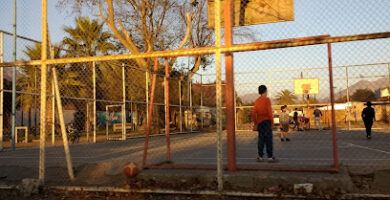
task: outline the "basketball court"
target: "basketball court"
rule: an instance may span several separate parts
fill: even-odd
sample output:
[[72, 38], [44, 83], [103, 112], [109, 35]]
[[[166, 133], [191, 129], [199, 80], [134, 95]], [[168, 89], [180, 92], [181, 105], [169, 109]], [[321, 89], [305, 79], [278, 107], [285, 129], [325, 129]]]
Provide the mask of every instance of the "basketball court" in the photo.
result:
[[[310, 130], [312, 131], [294, 132], [290, 134], [291, 142], [283, 142], [280, 141], [278, 132], [274, 131], [274, 154], [281, 161], [277, 163], [260, 163], [256, 162], [257, 150], [257, 133], [253, 132], [237, 132], [237, 166], [291, 167], [303, 167], [320, 168], [329, 167], [333, 164], [331, 132], [326, 130], [320, 131]], [[366, 140], [364, 131], [339, 131], [337, 135], [340, 164], [344, 166], [369, 167], [378, 168], [385, 167], [390, 165], [390, 147], [386, 141], [390, 141], [390, 133], [374, 132], [372, 140]], [[92, 144], [81, 144], [71, 145], [70, 148], [73, 164], [77, 167], [87, 164], [106, 162], [120, 162], [135, 161], [140, 163], [144, 147], [144, 138], [137, 138], [124, 141], [110, 141], [102, 143]], [[171, 153], [173, 165], [180, 165], [189, 164], [203, 166], [216, 166], [216, 156], [217, 152], [216, 143], [216, 137], [215, 133], [195, 133], [189, 134], [171, 135]], [[14, 151], [5, 151], [1, 152], [0, 166], [4, 167], [21, 166], [26, 166], [38, 168], [39, 159], [39, 148], [21, 148]], [[162, 162], [166, 160], [166, 155], [165, 138], [162, 136], [156, 136], [151, 138], [148, 154], [147, 164], [154, 164]], [[66, 167], [65, 156], [64, 151], [62, 146], [48, 147], [46, 159], [48, 167]], [[224, 137], [224, 162], [226, 165], [226, 141]]]
[[[110, 174], [119, 185], [115, 175], [122, 176], [125, 163], [134, 162], [141, 168], [189, 169], [193, 170], [208, 169], [215, 173], [218, 190], [223, 192], [226, 178], [223, 174], [241, 170], [278, 171], [322, 172], [320, 181], [326, 181], [329, 172], [346, 172], [345, 167], [365, 170], [388, 169], [390, 165], [390, 132], [374, 130], [372, 139], [367, 140], [363, 130], [350, 131], [339, 129], [335, 106], [336, 99], [335, 88], [339, 89], [339, 98], [345, 105], [340, 113], [351, 128], [351, 111], [350, 87], [358, 92], [359, 82], [365, 80], [374, 85], [379, 77], [388, 82], [373, 91], [390, 87], [390, 63], [385, 55], [364, 52], [379, 49], [386, 53], [387, 42], [370, 46], [369, 40], [390, 38], [390, 34], [382, 26], [370, 28], [368, 32], [359, 28], [372, 24], [347, 27], [356, 16], [337, 16], [336, 7], [326, 8], [326, 4], [313, 5], [321, 9], [316, 10], [307, 5], [295, 7], [301, 2], [290, 0], [204, 0], [204, 7], [197, 8], [198, 0], [178, 9], [167, 1], [161, 13], [153, 4], [147, 12], [135, 6], [115, 5], [116, 1], [99, 1], [98, 10], [102, 25], [107, 25], [108, 37], [113, 37], [112, 50], [92, 53], [78, 53], [65, 42], [70, 32], [65, 28], [61, 40], [64, 47], [58, 48], [51, 43], [47, 18], [47, 0], [42, 0], [42, 27], [37, 29], [42, 32], [40, 57], [20, 60], [16, 59], [16, 16], [14, 27], [14, 62], [1, 63], [1, 81], [4, 67], [12, 67], [12, 96], [11, 115], [5, 115], [0, 105], [0, 150], [2, 145], [4, 116], [11, 119], [9, 133], [13, 148], [0, 151], [0, 186], [4, 182], [18, 182], [25, 178], [37, 178], [43, 183], [56, 181], [64, 185], [74, 180], [99, 178], [106, 179]], [[300, 112], [299, 120], [304, 128], [289, 132], [290, 141], [281, 141], [279, 129], [273, 131], [273, 155], [279, 162], [257, 162], [258, 150], [258, 133], [251, 130], [251, 109], [254, 101], [243, 102], [243, 95], [257, 95], [257, 87], [264, 84], [269, 88], [268, 93], [273, 105], [273, 118], [278, 119], [279, 106], [286, 105]], [[40, 98], [39, 113], [39, 147], [15, 148], [16, 100], [16, 88], [21, 88], [20, 99], [22, 94], [32, 97], [31, 101]], [[88, 143], [69, 144], [64, 109], [84, 113], [84, 103], [88, 119], [77, 118], [77, 124], [88, 127], [86, 133]], [[369, 73], [361, 69], [354, 75], [349, 86], [348, 67], [367, 66], [374, 63], [387, 66], [376, 73]], [[237, 42], [239, 33], [232, 30], [243, 28], [243, 36], [249, 25], [258, 25], [258, 32], [249, 41]], [[17, 87], [16, 71], [28, 67], [38, 69], [40, 74], [34, 69], [34, 85], [27, 71], [20, 74], [27, 81]], [[137, 130], [141, 116], [145, 121], [140, 137], [128, 138], [127, 130]], [[326, 130], [313, 130], [313, 121], [327, 123]], [[382, 107], [383, 123], [390, 123], [387, 107]], [[203, 128], [203, 110], [207, 110], [209, 125]], [[48, 146], [46, 137], [50, 125], [53, 146]], [[0, 82], [0, 101], [4, 104], [4, 84]], [[211, 70], [212, 75], [203, 83], [203, 75], [207, 70]], [[125, 16], [129, 13], [137, 13], [137, 8], [143, 16], [136, 20], [138, 15]], [[38, 122], [35, 123], [34, 138], [38, 140]], [[97, 135], [102, 136], [104, 130], [106, 141], [97, 141]], [[62, 142], [55, 146], [56, 130]], [[314, 109], [322, 110], [324, 117], [318, 115], [313, 113]], [[193, 126], [199, 121], [202, 125], [195, 128], [198, 133], [193, 133]], [[333, 15], [315, 15], [320, 10]], [[352, 56], [364, 58], [379, 57], [375, 59], [358, 60]], [[203, 90], [204, 85], [212, 85], [212, 90]], [[97, 116], [105, 118], [104, 123], [98, 123]], [[114, 8], [124, 12], [124, 16], [114, 16], [119, 13]], [[55, 49], [61, 49], [58, 57], [53, 54]], [[338, 18], [351, 21], [338, 24]], [[321, 23], [334, 22], [324, 28]], [[24, 141], [29, 142], [26, 128]], [[34, 107], [36, 121], [38, 103]], [[176, 18], [182, 17], [183, 22], [177, 23]], [[165, 17], [165, 7], [171, 13]], [[202, 110], [198, 120], [196, 110]], [[278, 25], [259, 25], [283, 22]], [[45, 98], [51, 89], [50, 99]], [[295, 8], [305, 8], [296, 13]], [[292, 101], [280, 101], [283, 97]], [[351, 13], [360, 13], [351, 8]], [[181, 133], [170, 133], [178, 129]], [[164, 170], [169, 174], [175, 170]], [[353, 100], [361, 103], [367, 100]], [[380, 100], [390, 102], [388, 93], [387, 100]], [[142, 23], [146, 18], [149, 23]], [[2, 34], [0, 40], [3, 48]]]

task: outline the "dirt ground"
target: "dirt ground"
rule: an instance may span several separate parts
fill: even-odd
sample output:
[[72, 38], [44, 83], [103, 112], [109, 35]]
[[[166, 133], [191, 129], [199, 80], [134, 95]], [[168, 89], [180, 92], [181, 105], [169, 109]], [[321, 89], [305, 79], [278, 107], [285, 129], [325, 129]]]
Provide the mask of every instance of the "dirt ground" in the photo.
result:
[[[27, 197], [25, 197], [15, 190], [0, 190], [0, 199], [15, 200], [82, 200], [86, 199], [103, 200], [141, 200], [203, 200], [207, 199], [222, 200], [243, 200], [266, 199], [278, 199], [285, 200], [302, 199], [300, 198], [267, 197], [260, 198], [258, 197], [242, 197], [220, 196], [191, 195], [175, 195], [137, 194], [123, 193], [91, 192], [79, 192], [57, 191], [43, 191], [39, 194], [37, 194]], [[321, 197], [317, 196], [311, 196], [303, 198], [305, 199], [353, 199], [386, 199], [384, 198], [361, 198], [363, 197], [355, 198], [344, 198], [330, 194]]]

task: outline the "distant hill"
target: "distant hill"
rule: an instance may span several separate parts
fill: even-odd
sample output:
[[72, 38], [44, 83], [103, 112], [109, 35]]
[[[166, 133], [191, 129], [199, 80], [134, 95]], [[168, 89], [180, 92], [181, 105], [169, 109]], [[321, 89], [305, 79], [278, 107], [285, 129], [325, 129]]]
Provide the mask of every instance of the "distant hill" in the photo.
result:
[[4, 68], [4, 79], [5, 79], [9, 81], [13, 80], [12, 79], [12, 68], [10, 67], [6, 67], [8, 68]]
[[[4, 79], [8, 81], [12, 81], [12, 67], [5, 67], [4, 70]], [[15, 77], [18, 77], [22, 75], [19, 71], [16, 71], [17, 76]]]
[[[375, 92], [380, 89], [382, 88], [389, 87], [389, 83], [387, 78], [383, 77], [375, 81], [361, 80], [354, 84], [349, 86], [349, 91], [350, 95], [351, 95], [359, 89], [369, 89]], [[336, 97], [345, 96], [346, 96], [347, 93], [347, 89], [346, 89], [339, 91], [335, 91]]]
[[251, 104], [255, 102], [255, 101], [259, 96], [259, 94], [257, 93], [251, 93], [247, 94], [240, 96], [241, 100], [242, 100], [243, 104]]
[[[349, 88], [350, 96], [359, 89], [369, 89], [375, 92], [380, 89], [382, 88], [389, 87], [389, 83], [387, 78], [383, 77], [374, 81], [363, 80], [359, 81], [356, 83], [349, 86]], [[247, 93], [249, 94], [240, 95], [240, 99], [241, 98], [243, 103], [246, 104], [250, 104], [254, 102], [258, 97], [259, 95], [256, 93]], [[347, 92], [347, 89], [340, 90], [336, 88], [334, 92], [335, 94], [335, 99], [336, 99], [342, 96], [346, 96]], [[328, 102], [328, 100], [329, 96], [324, 98], [319, 98], [317, 99], [321, 102]], [[341, 86], [346, 88], [346, 85]]]

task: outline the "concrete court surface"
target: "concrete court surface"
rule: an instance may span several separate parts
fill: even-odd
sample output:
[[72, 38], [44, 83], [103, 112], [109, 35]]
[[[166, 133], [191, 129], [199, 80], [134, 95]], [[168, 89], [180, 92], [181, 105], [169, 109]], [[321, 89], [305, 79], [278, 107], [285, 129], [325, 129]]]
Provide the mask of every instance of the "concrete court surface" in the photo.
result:
[[[295, 132], [290, 134], [291, 142], [280, 142], [278, 131], [274, 133], [273, 141], [275, 156], [281, 161], [277, 163], [256, 163], [257, 149], [257, 132], [237, 132], [236, 140], [237, 144], [237, 166], [285, 167], [312, 167], [317, 168], [332, 167], [333, 161], [332, 134], [328, 129], [321, 131], [315, 131]], [[366, 140], [364, 131], [337, 131], [337, 144], [340, 164], [344, 166], [386, 169], [390, 169], [390, 134], [381, 132], [374, 132], [372, 140]], [[144, 147], [144, 138], [137, 138], [124, 141], [110, 141], [94, 144], [76, 144], [70, 146], [73, 165], [77, 168], [88, 164], [101, 163], [115, 163], [119, 171], [125, 162], [134, 161], [141, 164]], [[192, 134], [171, 135], [171, 148], [173, 164], [182, 165], [195, 165], [216, 166], [216, 133], [192, 133]], [[39, 147], [19, 148], [14, 151], [8, 149], [0, 152], [0, 165], [1, 169], [0, 177], [18, 173], [18, 177], [28, 176], [29, 178], [38, 177]], [[150, 137], [148, 153], [148, 164], [158, 163], [166, 160], [166, 137], [162, 136]], [[52, 146], [48, 145], [46, 149], [46, 168], [66, 168], [63, 146]], [[226, 141], [224, 137], [224, 161], [226, 165]], [[15, 169], [26, 169], [26, 172], [19, 172]], [[28, 169], [35, 169], [31, 175]], [[65, 169], [57, 173], [66, 173]]]

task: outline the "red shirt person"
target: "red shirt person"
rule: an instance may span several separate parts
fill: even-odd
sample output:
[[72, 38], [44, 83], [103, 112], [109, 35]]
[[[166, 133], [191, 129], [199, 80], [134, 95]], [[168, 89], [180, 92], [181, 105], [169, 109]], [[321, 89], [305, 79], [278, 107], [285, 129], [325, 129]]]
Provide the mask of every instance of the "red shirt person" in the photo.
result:
[[265, 145], [269, 163], [270, 162], [274, 162], [277, 160], [273, 156], [273, 144], [272, 127], [274, 123], [270, 99], [267, 96], [267, 87], [264, 85], [260, 85], [258, 89], [260, 96], [255, 102], [254, 107], [252, 111], [252, 117], [254, 124], [254, 130], [258, 131], [258, 154], [257, 161], [262, 163], [264, 154], [263, 151]]

